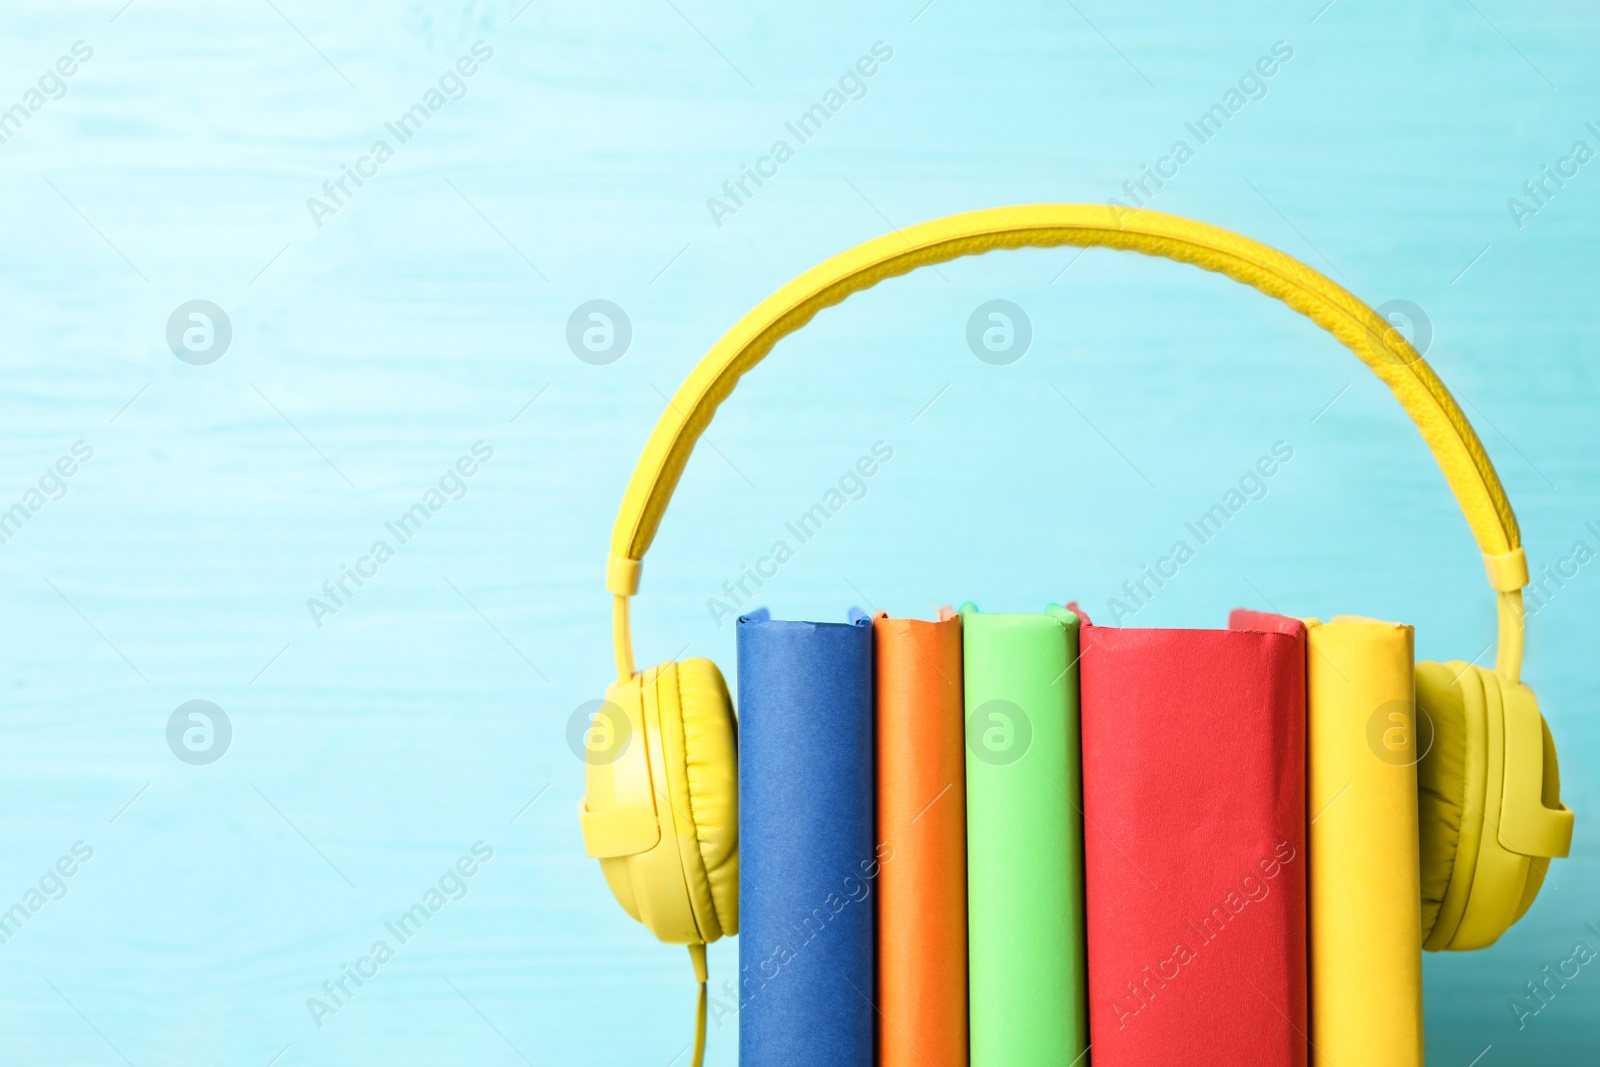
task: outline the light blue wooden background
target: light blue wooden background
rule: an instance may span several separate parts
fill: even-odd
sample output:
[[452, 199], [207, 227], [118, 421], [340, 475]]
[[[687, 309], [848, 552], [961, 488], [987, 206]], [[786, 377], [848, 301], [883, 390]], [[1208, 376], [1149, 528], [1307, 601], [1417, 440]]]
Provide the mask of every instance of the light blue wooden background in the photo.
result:
[[[1294, 55], [1151, 204], [1237, 229], [1301, 257], [1374, 303], [1406, 299], [1426, 310], [1433, 361], [1473, 417], [1518, 506], [1535, 569], [1600, 542], [1594, 295], [1600, 164], [1588, 164], [1519, 229], [1506, 202], [1581, 139], [1600, 150], [1596, 12], [1574, 1], [1524, 10], [1504, 0], [1242, 4], [721, 4], [704, 1], [343, 3], [105, 1], [5, 7], [0, 107], [11, 107], [79, 39], [94, 56], [0, 148], [1, 507], [16, 502], [79, 439], [95, 456], [0, 549], [5, 734], [0, 750], [0, 907], [10, 906], [80, 839], [94, 855], [0, 950], [6, 1064], [684, 1063], [693, 992], [682, 951], [657, 946], [612, 903], [576, 832], [582, 769], [564, 740], [569, 715], [609, 678], [604, 543], [630, 466], [672, 388], [739, 314], [800, 270], [888, 228], [983, 205], [1115, 196], [1280, 40]], [[648, 565], [637, 634], [642, 660], [705, 654], [732, 668], [732, 628], [714, 626], [705, 604], [880, 438], [895, 456], [762, 593], [780, 615], [837, 617], [854, 601], [910, 613], [969, 598], [998, 611], [1074, 597], [1096, 612], [1278, 440], [1295, 458], [1137, 617], [1156, 625], [1218, 625], [1236, 603], [1305, 614], [1364, 613], [1414, 622], [1424, 657], [1469, 658], [1493, 633], [1475, 550], [1413, 428], [1351, 356], [1285, 309], [1212, 275], [1130, 256], [1062, 251], [997, 255], [899, 279], [822, 316], [749, 379], [693, 461]], [[1587, 564], [1538, 615], [1526, 666], [1562, 746], [1565, 795], [1582, 814], [1575, 847], [1528, 918], [1490, 951], [1427, 959], [1429, 1062], [1460, 1065], [1595, 1063], [1600, 974], [1591, 963], [1519, 1031], [1509, 1001], [1583, 940], [1598, 949], [1595, 633], [1600, 563]], [[305, 605], [478, 440], [494, 458], [321, 629]], [[319, 1030], [306, 1005], [480, 839], [495, 858]], [[320, 229], [305, 205], [479, 39], [494, 57]], [[705, 203], [880, 40], [894, 58], [720, 228]], [[1024, 360], [993, 368], [965, 348], [967, 315], [996, 297], [1025, 307], [1036, 335]], [[622, 305], [635, 333], [620, 362], [592, 367], [567, 350], [568, 314], [596, 297]], [[166, 347], [168, 315], [196, 297], [222, 305], [235, 333], [223, 359], [191, 367]], [[167, 748], [167, 717], [191, 698], [219, 703], [235, 731], [220, 762], [190, 767]], [[712, 1063], [736, 1060], [731, 1018], [712, 1033]], [[733, 944], [712, 949], [714, 979], [734, 973]]]

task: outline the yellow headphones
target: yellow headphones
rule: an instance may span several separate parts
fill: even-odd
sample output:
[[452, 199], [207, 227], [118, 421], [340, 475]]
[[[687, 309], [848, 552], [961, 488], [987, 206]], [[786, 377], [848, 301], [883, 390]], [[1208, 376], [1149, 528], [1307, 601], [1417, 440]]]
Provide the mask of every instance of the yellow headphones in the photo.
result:
[[1542, 884], [1550, 858], [1568, 855], [1575, 816], [1560, 801], [1556, 751], [1531, 689], [1520, 682], [1524, 621], [1521, 590], [1529, 577], [1515, 515], [1480, 441], [1441, 381], [1413, 347], [1371, 308], [1326, 277], [1287, 255], [1220, 228], [1157, 212], [1078, 204], [1040, 204], [975, 211], [936, 220], [866, 242], [806, 272], [763, 301], [720, 339], [668, 403], [632, 476], [614, 527], [605, 585], [613, 595], [613, 630], [618, 678], [606, 691], [614, 736], [623, 739], [604, 759], [590, 758], [580, 816], [585, 843], [623, 907], [665, 942], [689, 944], [701, 986], [694, 1064], [704, 1055], [705, 944], [738, 930], [736, 722], [726, 687], [716, 665], [702, 658], [634, 672], [628, 600], [638, 589], [641, 564], [696, 441], [743, 374], [818, 312], [885, 279], [967, 255], [1025, 247], [1109, 247], [1177, 260], [1225, 275], [1286, 303], [1345, 344], [1386, 383], [1422, 433], [1471, 527], [1498, 602], [1499, 645], [1493, 670], [1462, 662], [1417, 665], [1417, 703], [1434, 725], [1434, 743], [1418, 769], [1423, 939], [1428, 950], [1484, 948], [1524, 914]]

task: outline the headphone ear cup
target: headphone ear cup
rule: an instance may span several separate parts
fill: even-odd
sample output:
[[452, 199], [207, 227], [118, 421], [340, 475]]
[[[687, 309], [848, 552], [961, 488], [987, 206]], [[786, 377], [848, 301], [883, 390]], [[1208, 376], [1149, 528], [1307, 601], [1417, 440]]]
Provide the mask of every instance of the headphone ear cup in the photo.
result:
[[1462, 682], [1476, 688], [1479, 679], [1463, 666], [1422, 661], [1415, 670], [1417, 708], [1432, 724], [1433, 742], [1418, 764], [1418, 801], [1422, 947], [1434, 951], [1444, 948], [1455, 934], [1464, 913], [1482, 831], [1483, 769], [1487, 744], [1481, 693], [1471, 700]]
[[[1541, 801], [1544, 807], [1554, 809], [1561, 808], [1558, 759], [1553, 736], [1546, 722], [1540, 718], [1543, 778], [1541, 784]], [[1542, 886], [1548, 871], [1550, 857], [1536, 856], [1530, 858], [1530, 867], [1527, 884], [1522, 899], [1518, 904], [1513, 922], [1520, 920], [1529, 908]]]
[[1419, 767], [1419, 842], [1421, 847], [1423, 947], [1430, 950], [1468, 950], [1490, 946], [1528, 910], [1541, 887], [1552, 855], [1565, 855], [1570, 843], [1572, 815], [1560, 802], [1554, 744], [1531, 689], [1488, 669], [1462, 663], [1421, 663], [1416, 670], [1418, 706], [1432, 718], [1436, 742]]
[[[586, 831], [610, 888], [624, 908], [663, 942], [705, 945], [738, 930], [738, 813], [735, 721], [726, 686], [717, 667], [706, 659], [665, 663], [610, 687], [607, 702], [629, 721], [632, 735], [620, 758], [589, 769], [589, 795], [585, 802]], [[593, 830], [606, 820], [626, 819], [623, 831]], [[590, 801], [614, 808], [597, 813], [587, 810]]]
[[674, 791], [674, 817], [687, 814], [692, 824], [692, 839], [684, 849], [684, 871], [695, 913], [707, 942], [738, 932], [738, 807], [737, 724], [725, 681], [715, 664], [703, 658], [678, 663], [677, 677], [681, 731], [682, 766], [669, 767], [668, 777]]
[[665, 943], [703, 945], [737, 931], [738, 891], [736, 727], [727, 689], [716, 666], [705, 659], [665, 664], [612, 684], [602, 705], [611, 743], [592, 749], [588, 757], [586, 794], [579, 813], [587, 852], [600, 861], [608, 885], [623, 908]]

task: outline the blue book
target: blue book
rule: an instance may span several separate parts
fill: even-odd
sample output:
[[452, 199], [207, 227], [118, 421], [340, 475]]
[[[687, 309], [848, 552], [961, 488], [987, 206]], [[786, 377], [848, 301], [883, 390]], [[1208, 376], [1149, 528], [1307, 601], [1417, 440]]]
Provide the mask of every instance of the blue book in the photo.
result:
[[741, 618], [737, 626], [740, 753], [740, 1060], [743, 1067], [872, 1067], [875, 1038], [874, 978], [876, 879], [882, 861], [875, 846], [874, 814], [873, 633], [870, 619], [859, 614], [848, 624], [772, 621], [763, 610]]

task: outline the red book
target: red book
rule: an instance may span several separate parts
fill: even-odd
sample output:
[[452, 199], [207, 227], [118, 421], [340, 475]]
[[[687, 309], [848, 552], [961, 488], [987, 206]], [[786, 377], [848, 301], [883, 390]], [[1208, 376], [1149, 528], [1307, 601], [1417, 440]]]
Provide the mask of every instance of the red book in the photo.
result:
[[1305, 630], [1297, 620], [1240, 612], [1229, 630], [1123, 629], [1083, 625], [1081, 632], [1081, 698], [1090, 1040], [1095, 1067], [1167, 1067], [1176, 1063], [1230, 1067], [1303, 1067], [1307, 1062], [1305, 767]]

